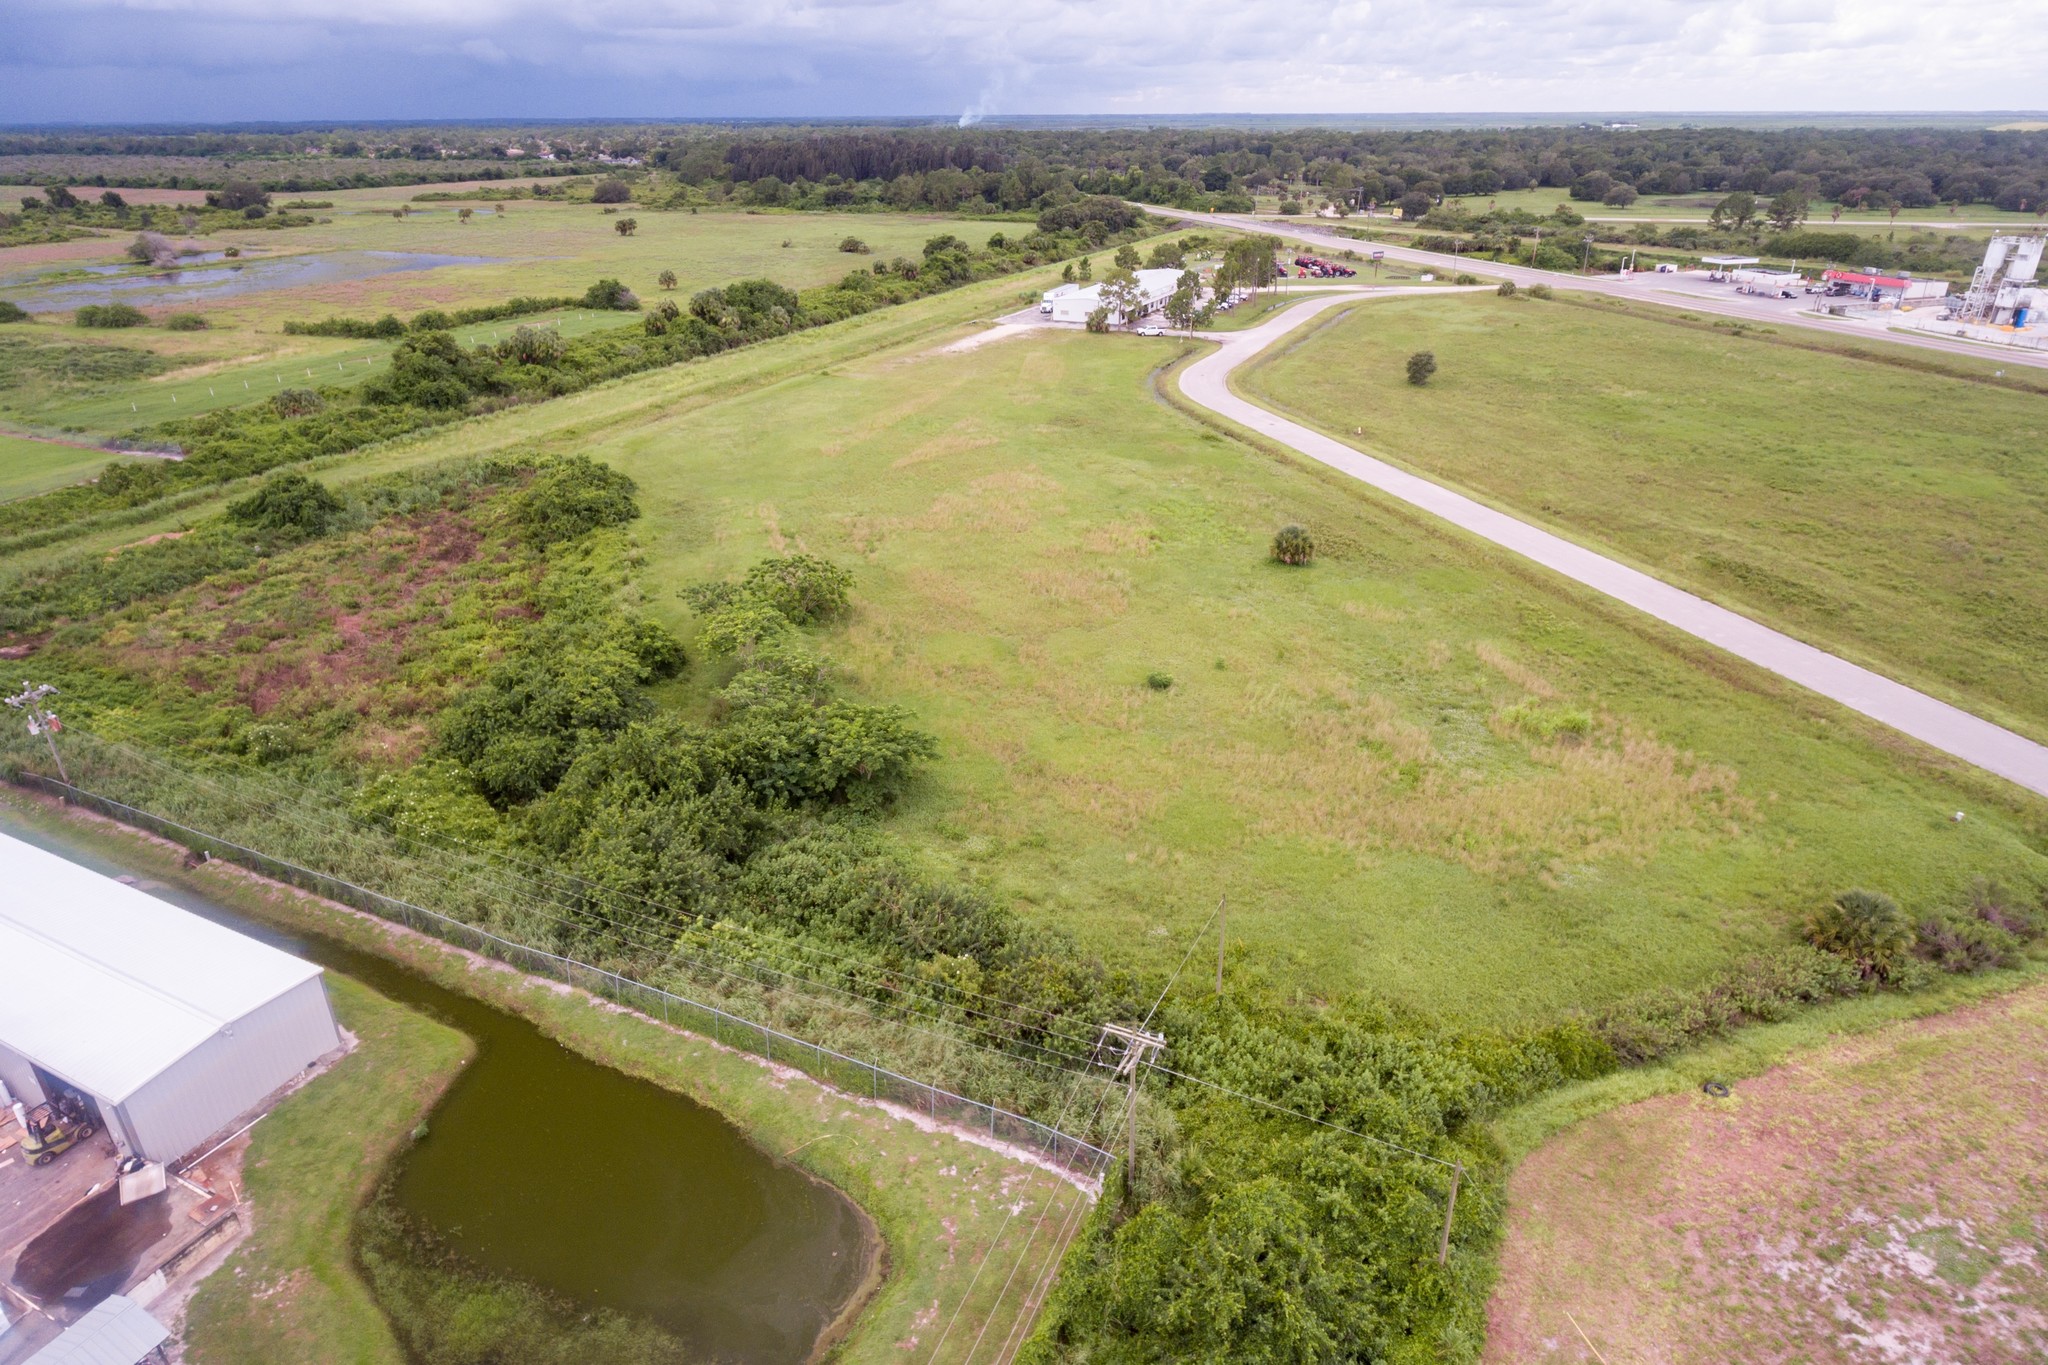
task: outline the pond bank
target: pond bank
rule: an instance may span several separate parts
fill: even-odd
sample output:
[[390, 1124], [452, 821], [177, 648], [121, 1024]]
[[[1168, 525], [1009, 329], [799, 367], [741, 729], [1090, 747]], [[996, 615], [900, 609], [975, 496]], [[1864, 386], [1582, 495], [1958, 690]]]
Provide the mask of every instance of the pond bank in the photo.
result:
[[[955, 1134], [931, 1129], [786, 1071], [553, 983], [539, 981], [388, 924], [216, 863], [181, 873], [181, 848], [16, 792], [4, 801], [37, 825], [92, 829], [98, 838], [146, 857], [149, 873], [302, 932], [316, 933], [405, 965], [432, 981], [522, 1016], [559, 1045], [719, 1109], [769, 1150], [846, 1190], [872, 1218], [886, 1247], [888, 1274], [878, 1258], [867, 1280], [872, 1296], [863, 1312], [845, 1314], [820, 1342], [841, 1331], [836, 1359], [896, 1361], [966, 1299], [965, 1319], [985, 1318], [998, 1339], [1022, 1332], [1040, 1296], [1014, 1292], [997, 1276], [974, 1277], [984, 1260], [1025, 1266], [1020, 1283], [1029, 1286], [1067, 1241], [1068, 1214], [1091, 1198], [1055, 1175], [979, 1148]], [[948, 1348], [944, 1360], [966, 1350], [971, 1337]]]

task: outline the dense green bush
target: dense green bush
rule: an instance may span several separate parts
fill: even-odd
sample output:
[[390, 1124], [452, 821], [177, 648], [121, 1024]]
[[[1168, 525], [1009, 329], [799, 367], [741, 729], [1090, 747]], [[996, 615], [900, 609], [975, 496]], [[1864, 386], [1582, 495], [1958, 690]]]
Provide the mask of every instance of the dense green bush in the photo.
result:
[[769, 605], [797, 626], [816, 625], [844, 614], [848, 608], [852, 576], [848, 571], [812, 555], [799, 554], [766, 558], [749, 569], [740, 586], [742, 593]]
[[1298, 524], [1288, 524], [1275, 533], [1270, 550], [1272, 559], [1279, 563], [1292, 566], [1305, 566], [1312, 562], [1315, 549], [1312, 535], [1306, 528]]
[[79, 327], [113, 329], [133, 327], [145, 324], [148, 320], [143, 311], [122, 302], [102, 305], [85, 305], [75, 311], [74, 322]]
[[539, 548], [574, 539], [600, 527], [618, 525], [639, 517], [635, 483], [627, 476], [587, 456], [578, 453], [545, 464], [515, 500], [513, 515], [527, 542]]
[[301, 388], [282, 389], [271, 397], [268, 402], [275, 413], [284, 418], [308, 417], [323, 410], [326, 402], [316, 390]]
[[1836, 955], [1852, 965], [1864, 979], [1886, 981], [1896, 977], [1916, 942], [1913, 924], [1894, 900], [1882, 894], [1864, 890], [1850, 890], [1839, 894], [1832, 902], [1809, 915], [1805, 929], [1807, 940], [1821, 950]]
[[629, 311], [638, 309], [640, 305], [633, 293], [618, 280], [607, 278], [598, 281], [590, 287], [580, 301], [581, 305], [592, 309]]
[[1437, 370], [1438, 366], [1433, 353], [1425, 351], [1412, 354], [1406, 361], [1405, 370], [1407, 382], [1412, 385], [1419, 386], [1426, 385]]
[[318, 536], [326, 532], [343, 509], [343, 502], [325, 486], [297, 471], [288, 471], [271, 477], [252, 495], [229, 504], [226, 510], [230, 520], [262, 530], [298, 532], [310, 536]]
[[17, 304], [8, 300], [0, 300], [0, 324], [31, 321], [31, 315]]
[[171, 331], [191, 331], [206, 330], [209, 326], [208, 320], [200, 313], [173, 313], [165, 318], [162, 324], [165, 329]]

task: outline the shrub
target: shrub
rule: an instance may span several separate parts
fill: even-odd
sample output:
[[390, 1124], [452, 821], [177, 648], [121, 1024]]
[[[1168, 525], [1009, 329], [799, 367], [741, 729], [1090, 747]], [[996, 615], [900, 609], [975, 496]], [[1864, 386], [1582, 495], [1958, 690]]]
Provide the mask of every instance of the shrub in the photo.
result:
[[1304, 204], [1298, 199], [1285, 199], [1279, 204], [1278, 211], [1281, 215], [1292, 216], [1301, 215], [1304, 211]]
[[839, 251], [851, 254], [870, 254], [872, 248], [861, 239], [855, 236], [847, 236], [841, 240], [838, 246]]
[[1806, 938], [1817, 948], [1835, 955], [1854, 966], [1863, 978], [1889, 982], [1896, 977], [1915, 943], [1914, 928], [1896, 902], [1881, 894], [1863, 890], [1849, 890], [1838, 895], [1833, 902], [1812, 914], [1806, 923]]
[[126, 255], [138, 264], [168, 266], [175, 263], [176, 251], [172, 244], [163, 234], [146, 231], [138, 234], [126, 248]]
[[12, 301], [0, 300], [0, 324], [30, 321], [30, 314]]
[[1086, 330], [1092, 333], [1105, 333], [1110, 330], [1109, 321], [1109, 310], [1105, 307], [1098, 307], [1089, 314], [1085, 322]]
[[270, 398], [270, 406], [280, 417], [289, 418], [305, 417], [320, 412], [325, 406], [324, 401], [316, 391], [303, 388], [292, 388], [281, 391]]
[[1171, 675], [1164, 672], [1155, 671], [1148, 674], [1145, 681], [1148, 688], [1157, 691], [1166, 691], [1171, 689], [1174, 680]]
[[622, 524], [639, 516], [639, 509], [633, 497], [637, 487], [631, 478], [585, 455], [575, 454], [544, 464], [527, 487], [515, 499], [513, 515], [528, 543], [540, 548], [573, 539], [599, 527]]
[[1527, 292], [1531, 298], [1546, 300], [1551, 299], [1554, 295], [1552, 287], [1545, 283], [1540, 283], [1530, 287]]
[[559, 363], [564, 356], [565, 342], [558, 332], [552, 328], [519, 325], [497, 349], [498, 356], [515, 364], [545, 366]]
[[843, 615], [848, 608], [851, 573], [816, 556], [800, 555], [765, 558], [750, 569], [741, 584], [741, 593], [770, 604], [796, 625], [811, 625]]
[[1509, 298], [1514, 297], [1517, 292], [1517, 286], [1513, 280], [1503, 280], [1497, 288], [1496, 292], [1500, 297]]
[[312, 536], [323, 534], [343, 509], [342, 501], [322, 484], [295, 470], [271, 476], [254, 494], [228, 505], [227, 514], [231, 520], [263, 530], [296, 531]]
[[1408, 383], [1418, 386], [1425, 385], [1437, 371], [1437, 363], [1432, 352], [1423, 351], [1412, 354], [1406, 362], [1406, 375]]
[[630, 217], [625, 217], [618, 220], [615, 224], [615, 231], [622, 236], [631, 236], [637, 229], [637, 219]]
[[623, 182], [615, 177], [607, 177], [594, 187], [591, 201], [598, 204], [619, 204], [629, 202], [631, 198], [630, 188]]
[[1314, 555], [1314, 544], [1310, 531], [1298, 524], [1290, 524], [1281, 528], [1274, 536], [1271, 548], [1271, 558], [1278, 563], [1294, 566], [1304, 566], [1311, 563]]
[[636, 296], [617, 279], [602, 279], [590, 286], [580, 301], [582, 306], [593, 309], [625, 311], [637, 310], [640, 306]]
[[658, 287], [664, 290], [674, 290], [678, 284], [678, 277], [672, 269], [663, 269], [657, 276]]
[[74, 318], [76, 325], [88, 328], [126, 328], [145, 324], [148, 319], [141, 311], [128, 304], [115, 303], [103, 305], [86, 305], [77, 309]]
[[1623, 1064], [1643, 1064], [1726, 1034], [1749, 1023], [1779, 1021], [1812, 1004], [1856, 995], [1870, 988], [1860, 973], [1843, 958], [1800, 944], [1742, 960], [1702, 988], [1690, 991], [1663, 989], [1643, 993], [1616, 1004], [1589, 1021], [1587, 1030]]
[[1467, 272], [1459, 272], [1452, 281], [1455, 285], [1464, 286], [1478, 285], [1483, 282], [1478, 277]]
[[447, 313], [436, 309], [425, 310], [414, 316], [409, 325], [409, 329], [416, 332], [453, 330], [454, 322]]
[[165, 318], [162, 325], [168, 331], [189, 331], [206, 330], [210, 324], [204, 316], [196, 313], [176, 313]]

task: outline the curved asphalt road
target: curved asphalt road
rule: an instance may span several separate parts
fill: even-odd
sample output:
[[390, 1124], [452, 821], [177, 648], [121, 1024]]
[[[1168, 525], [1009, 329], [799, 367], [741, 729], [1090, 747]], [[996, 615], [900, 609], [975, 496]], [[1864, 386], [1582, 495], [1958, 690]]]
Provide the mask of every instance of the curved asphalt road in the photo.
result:
[[1763, 308], [1739, 300], [1657, 291], [1652, 278], [1639, 283], [1614, 276], [1565, 273], [1420, 250], [1416, 248], [1344, 237], [1311, 221], [1283, 221], [1226, 214], [1193, 216], [1183, 211], [1143, 205], [1133, 206], [1194, 229], [1219, 224], [1250, 233], [1271, 235], [1330, 251], [1383, 251], [1388, 258], [1451, 273], [1462, 270], [1482, 273], [1491, 279], [1508, 279], [1523, 287], [1539, 283], [1693, 312], [1721, 315], [1773, 326], [1790, 326], [1854, 340], [1898, 344], [2024, 367], [2048, 368], [2048, 351], [2007, 348], [1906, 331], [1873, 334], [1795, 310]]
[[2005, 778], [2037, 794], [2048, 796], [2048, 747], [1793, 638], [1353, 448], [1249, 402], [1229, 389], [1227, 376], [1278, 339], [1335, 305], [1398, 293], [1444, 293], [1437, 290], [1324, 291], [1243, 332], [1203, 334], [1221, 346], [1183, 371], [1179, 386], [1190, 400], [1240, 425], [1624, 603], [1946, 753]]

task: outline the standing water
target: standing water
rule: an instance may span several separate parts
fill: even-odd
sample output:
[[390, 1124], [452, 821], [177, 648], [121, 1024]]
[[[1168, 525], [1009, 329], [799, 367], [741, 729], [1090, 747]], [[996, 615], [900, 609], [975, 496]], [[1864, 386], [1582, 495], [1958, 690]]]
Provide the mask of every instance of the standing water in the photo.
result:
[[[151, 894], [359, 981], [391, 1000], [435, 1016], [473, 1038], [478, 1053], [428, 1117], [428, 1133], [404, 1157], [392, 1185], [400, 1207], [478, 1268], [543, 1288], [580, 1304], [651, 1320], [681, 1340], [693, 1356], [758, 1365], [802, 1361], [863, 1284], [872, 1250], [864, 1218], [844, 1195], [752, 1146], [725, 1118], [702, 1105], [584, 1058], [548, 1037], [526, 1020], [443, 988], [386, 959], [313, 935], [289, 935], [181, 888], [145, 882]], [[9, 831], [111, 876], [124, 869], [42, 831]]]

